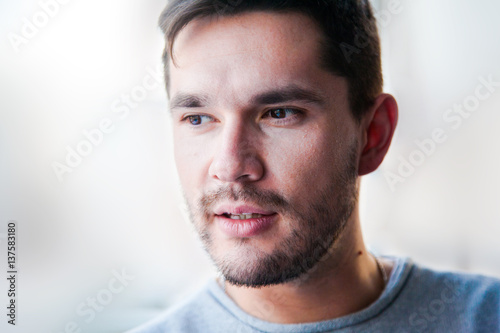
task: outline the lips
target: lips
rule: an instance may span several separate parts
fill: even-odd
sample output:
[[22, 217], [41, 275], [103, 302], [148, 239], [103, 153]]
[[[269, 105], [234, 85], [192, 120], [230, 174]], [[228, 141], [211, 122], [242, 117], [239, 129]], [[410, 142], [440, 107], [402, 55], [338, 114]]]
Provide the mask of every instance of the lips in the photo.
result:
[[213, 211], [217, 215], [229, 214], [236, 215], [250, 214], [271, 215], [276, 212], [266, 210], [256, 206], [248, 205], [237, 205], [225, 204], [227, 205], [222, 205], [218, 207]]
[[238, 220], [243, 220], [255, 218], [260, 218], [267, 215], [258, 214], [254, 213], [234, 214], [228, 213], [224, 213], [223, 216], [224, 216], [231, 219]]
[[269, 211], [255, 206], [243, 205], [223, 205], [215, 209], [215, 220], [217, 225], [223, 233], [230, 237], [245, 238], [259, 235], [263, 233], [273, 225], [277, 219], [278, 215], [276, 212]]

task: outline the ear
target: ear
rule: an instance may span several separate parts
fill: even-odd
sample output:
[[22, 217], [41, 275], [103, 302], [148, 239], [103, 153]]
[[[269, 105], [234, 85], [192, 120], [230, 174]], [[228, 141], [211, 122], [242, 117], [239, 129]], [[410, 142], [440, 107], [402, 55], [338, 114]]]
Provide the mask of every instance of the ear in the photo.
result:
[[363, 132], [363, 149], [360, 157], [358, 169], [359, 176], [365, 175], [370, 173], [377, 169], [382, 162], [389, 148], [396, 126], [398, 118], [398, 107], [394, 97], [388, 94], [380, 94], [376, 99], [370, 110], [362, 120], [361, 124]]

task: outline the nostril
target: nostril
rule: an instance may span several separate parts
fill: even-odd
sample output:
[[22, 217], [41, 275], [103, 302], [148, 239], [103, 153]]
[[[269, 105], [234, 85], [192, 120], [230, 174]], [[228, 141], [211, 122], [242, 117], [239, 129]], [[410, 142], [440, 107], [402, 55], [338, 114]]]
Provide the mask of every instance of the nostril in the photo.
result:
[[246, 142], [241, 143], [235, 142], [229, 143], [225, 140], [215, 152], [209, 168], [209, 176], [215, 179], [225, 182], [231, 182], [254, 181], [258, 180], [262, 177], [263, 169], [263, 164], [259, 156], [259, 153]]
[[243, 181], [247, 180], [251, 178], [251, 175], [249, 174], [245, 174], [240, 176], [235, 180]]

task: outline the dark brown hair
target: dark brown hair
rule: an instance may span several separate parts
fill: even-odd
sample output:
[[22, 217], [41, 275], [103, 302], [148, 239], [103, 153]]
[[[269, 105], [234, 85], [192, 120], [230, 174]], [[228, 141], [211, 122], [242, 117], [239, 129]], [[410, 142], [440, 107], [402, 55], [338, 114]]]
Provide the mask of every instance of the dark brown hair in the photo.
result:
[[166, 37], [166, 44], [163, 56], [167, 91], [169, 87], [168, 65], [176, 36], [188, 23], [198, 18], [217, 16], [230, 16], [252, 11], [282, 12], [296, 12], [304, 14], [310, 17], [316, 22], [323, 32], [322, 49], [320, 59], [322, 67], [331, 72], [347, 79], [349, 87], [349, 103], [355, 119], [359, 120], [372, 104], [375, 98], [381, 93], [383, 82], [381, 70], [380, 43], [375, 19], [368, 0], [171, 0], [159, 18], [159, 24]]

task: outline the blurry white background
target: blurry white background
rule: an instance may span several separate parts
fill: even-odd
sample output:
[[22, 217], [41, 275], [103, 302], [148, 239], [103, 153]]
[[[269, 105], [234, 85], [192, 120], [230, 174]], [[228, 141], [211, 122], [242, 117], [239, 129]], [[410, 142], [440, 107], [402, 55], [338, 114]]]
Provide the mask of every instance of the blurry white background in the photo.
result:
[[[10, 219], [18, 221], [19, 296], [17, 326], [13, 329], [3, 318], [0, 325], [1, 332], [69, 332], [72, 324], [84, 332], [121, 332], [150, 318], [195, 290], [214, 272], [189, 223], [185, 218], [173, 159], [166, 96], [157, 74], [163, 42], [156, 20], [166, 0], [59, 1], [0, 0], [0, 234]], [[381, 0], [372, 2], [379, 14], [386, 90], [396, 96], [400, 109], [400, 122], [390, 153], [380, 170], [364, 178], [362, 189], [362, 216], [365, 238], [369, 246], [378, 253], [413, 257], [415, 261], [433, 268], [466, 271], [500, 276], [500, 250], [497, 242], [500, 231], [500, 174], [500, 132], [495, 128], [500, 122], [500, 90], [499, 86], [466, 117], [443, 119], [456, 104], [471, 103], [482, 78], [500, 82], [500, 22], [497, 18], [500, 2], [487, 0], [470, 1], [460, 0]], [[415, 141], [428, 142], [435, 128], [441, 128], [447, 139], [424, 157]], [[61, 182], [54, 171], [54, 161], [65, 165], [68, 152], [79, 148], [88, 154], [79, 160], [73, 156], [71, 171], [60, 169]], [[124, 270], [130, 278], [120, 293], [105, 292], [116, 273]], [[5, 238], [0, 238], [0, 268], [5, 271]], [[418, 164], [403, 177], [399, 173], [402, 161]], [[0, 282], [0, 304], [6, 304], [6, 280]], [[95, 144], [85, 146], [85, 132], [94, 134]], [[40, 3], [55, 3], [60, 5], [45, 8], [52, 16], [45, 14]], [[109, 301], [92, 308], [91, 298]], [[100, 137], [95, 131], [100, 126], [109, 130]]]

